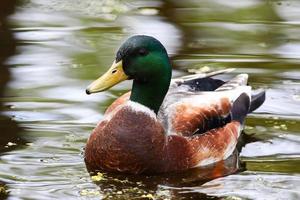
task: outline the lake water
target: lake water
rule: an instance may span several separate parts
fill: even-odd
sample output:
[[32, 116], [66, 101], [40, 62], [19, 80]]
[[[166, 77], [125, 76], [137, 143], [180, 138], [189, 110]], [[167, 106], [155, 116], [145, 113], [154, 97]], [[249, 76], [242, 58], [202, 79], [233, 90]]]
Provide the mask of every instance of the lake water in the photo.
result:
[[[1, 134], [0, 151], [0, 187], [9, 194], [3, 195], [10, 199], [170, 199], [300, 199], [300, 27], [300, 2], [296, 0], [280, 1], [267, 1], [255, 0], [233, 1], [211, 0], [196, 1], [190, 0], [181, 1], [169, 0], [165, 1], [73, 0], [64, 1], [52, 0], [24, 0], [17, 5], [15, 13], [10, 16], [9, 20], [17, 46], [14, 54], [5, 61], [10, 74], [10, 80], [5, 86], [5, 93], [0, 99], [1, 108], [0, 119]], [[135, 34], [145, 34], [155, 36], [166, 46], [172, 60], [174, 77], [187, 74], [188, 69], [207, 67], [213, 70], [231, 67], [237, 68], [224, 79], [239, 73], [246, 73], [250, 74], [249, 83], [255, 88], [264, 88], [267, 92], [267, 99], [263, 106], [247, 118], [244, 137], [245, 143], [241, 151], [239, 160], [235, 154], [228, 160], [206, 168], [191, 170], [186, 172], [151, 176], [136, 176], [104, 173], [98, 182], [90, 177], [83, 160], [83, 150], [86, 140], [98, 121], [102, 119], [105, 108], [119, 96], [130, 89], [131, 82], [127, 81], [105, 92], [89, 96], [85, 94], [85, 87], [101, 74], [111, 65], [118, 47], [126, 38]]]

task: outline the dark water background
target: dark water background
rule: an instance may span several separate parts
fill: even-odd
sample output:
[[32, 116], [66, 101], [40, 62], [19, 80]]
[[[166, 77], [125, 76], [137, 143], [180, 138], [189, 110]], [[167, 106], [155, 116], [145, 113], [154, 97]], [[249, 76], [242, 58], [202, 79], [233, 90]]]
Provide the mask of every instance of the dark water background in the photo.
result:
[[[10, 9], [1, 4], [0, 59], [1, 66], [0, 77], [0, 198], [19, 199], [189, 199], [300, 199], [300, 72], [300, 1], [295, 0], [281, 1], [248, 0], [238, 1], [209, 0], [199, 1], [188, 0], [182, 1], [151, 1], [89, 0], [85, 1], [75, 0], [22, 0], [13, 9], [14, 1], [10, 1]], [[174, 65], [173, 76], [184, 75], [188, 69], [207, 67], [214, 70], [226, 67], [237, 68], [231, 75], [239, 73], [249, 73], [251, 85], [255, 88], [264, 88], [267, 92], [267, 100], [261, 108], [248, 117], [245, 131], [247, 144], [241, 150], [241, 164], [234, 155], [229, 160], [204, 169], [197, 169], [182, 173], [153, 176], [135, 176], [107, 174], [97, 183], [93, 182], [85, 168], [82, 152], [86, 141], [91, 131], [102, 117], [105, 109], [112, 101], [129, 89], [131, 85], [129, 81], [119, 85], [104, 93], [88, 96], [84, 92], [87, 85], [105, 71], [112, 61], [116, 50], [122, 41], [134, 34], [147, 34], [157, 37], [167, 48]], [[5, 22], [5, 16], [14, 12]], [[222, 178], [216, 178], [227, 174], [233, 174]]]

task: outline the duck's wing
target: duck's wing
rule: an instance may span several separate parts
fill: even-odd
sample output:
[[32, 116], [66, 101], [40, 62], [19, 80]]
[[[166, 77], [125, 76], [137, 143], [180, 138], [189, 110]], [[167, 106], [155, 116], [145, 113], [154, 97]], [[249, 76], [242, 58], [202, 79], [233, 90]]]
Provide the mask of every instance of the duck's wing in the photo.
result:
[[237, 76], [233, 79], [223, 84], [214, 91], [192, 91], [188, 85], [184, 85], [172, 90], [166, 98], [159, 114], [159, 118], [164, 125], [167, 133], [168, 142], [166, 144], [168, 152], [169, 162], [170, 167], [176, 166], [178, 168], [187, 168], [207, 165], [218, 161], [227, 159], [233, 152], [236, 147], [243, 125], [244, 120], [251, 107], [251, 87], [246, 85], [248, 76], [245, 73]]
[[225, 69], [211, 72], [207, 73], [199, 73], [185, 76], [177, 78], [172, 79], [171, 81], [169, 93], [170, 92], [175, 89], [175, 91], [181, 86], [187, 86], [193, 91], [213, 91], [215, 90], [225, 83], [223, 80], [216, 79], [211, 77], [222, 74], [232, 72], [230, 71], [236, 70], [233, 68], [228, 68], [230, 69]]
[[[209, 85], [211, 90], [200, 91], [196, 89], [188, 84], [183, 83], [176, 88], [170, 89], [160, 109], [158, 117], [164, 126], [168, 135], [176, 135], [191, 136], [197, 134], [205, 133], [219, 128], [223, 128], [226, 124], [236, 121], [242, 123], [250, 107], [251, 91], [251, 87], [247, 85], [248, 74], [240, 74], [226, 83], [222, 83], [218, 80], [212, 79]], [[204, 89], [208, 88], [206, 85]]]

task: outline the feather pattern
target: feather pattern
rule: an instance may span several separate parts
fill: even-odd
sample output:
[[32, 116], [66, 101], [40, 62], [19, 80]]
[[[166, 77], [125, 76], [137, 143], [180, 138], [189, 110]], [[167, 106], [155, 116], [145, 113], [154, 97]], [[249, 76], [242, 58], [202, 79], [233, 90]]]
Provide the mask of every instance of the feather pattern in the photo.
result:
[[[142, 105], [129, 100], [130, 92], [126, 93], [116, 100], [105, 112], [104, 119], [97, 127], [94, 131], [89, 140], [86, 149], [85, 158], [89, 163], [89, 169], [101, 169], [113, 171], [118, 171], [134, 173], [151, 172], [162, 172], [182, 170], [194, 167], [203, 166], [226, 159], [231, 155], [235, 148], [241, 131], [243, 127], [242, 123], [250, 108], [251, 92], [251, 87], [247, 85], [248, 76], [245, 74], [240, 74], [229, 81], [225, 82], [207, 77], [200, 77], [195, 75], [180, 79], [173, 80], [168, 92], [163, 102], [157, 115], [150, 109]], [[205, 86], [201, 85], [203, 83], [207, 84]], [[259, 102], [255, 99], [256, 104]], [[101, 160], [101, 163], [96, 161]]]
[[[232, 82], [225, 87], [219, 91], [207, 91], [203, 92], [199, 91], [191, 91], [190, 87], [186, 85], [181, 85], [174, 89], [170, 89], [162, 105], [158, 114], [158, 118], [162, 123], [166, 130], [167, 135], [172, 135], [177, 134], [187, 136], [197, 133], [203, 133], [213, 128], [221, 127], [232, 120], [230, 118], [232, 105], [239, 96], [243, 93], [247, 94], [250, 99], [251, 87], [243, 85], [242, 83], [246, 84], [246, 81], [236, 84], [234, 89]], [[224, 89], [229, 87], [231, 85], [231, 89]]]

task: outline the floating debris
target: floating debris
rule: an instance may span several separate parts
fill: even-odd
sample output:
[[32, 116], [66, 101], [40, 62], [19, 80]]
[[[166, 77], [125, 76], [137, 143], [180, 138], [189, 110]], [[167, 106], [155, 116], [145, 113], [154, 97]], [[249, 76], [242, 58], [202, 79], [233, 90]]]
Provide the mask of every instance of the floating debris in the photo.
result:
[[248, 130], [253, 130], [255, 128], [251, 126], [245, 126], [245, 128], [243, 129]]
[[92, 181], [97, 182], [99, 182], [105, 180], [107, 179], [105, 178], [103, 173], [98, 172], [97, 175], [95, 175], [91, 177]]
[[206, 73], [212, 71], [210, 67], [206, 66], [204, 66], [198, 69], [188, 69], [188, 72], [191, 73]]
[[151, 194], [145, 194], [147, 195], [142, 195], [141, 198], [151, 199], [155, 199], [155, 197]]
[[134, 182], [132, 182], [127, 179], [122, 180], [115, 178], [111, 180], [115, 181], [113, 182], [116, 182], [124, 184], [134, 184]]
[[286, 125], [287, 124], [282, 124], [278, 125], [274, 125], [273, 128], [283, 130], [287, 130], [288, 129]]
[[144, 9], [140, 9], [139, 12], [140, 14], [145, 15], [151, 16], [152, 15], [156, 15], [160, 12], [156, 9], [152, 8], [142, 8]]
[[96, 196], [100, 195], [100, 192], [98, 190], [92, 189], [84, 189], [80, 191], [80, 195], [83, 196]]
[[273, 128], [278, 129], [280, 129], [280, 126], [278, 125], [274, 125]]
[[280, 127], [282, 130], [287, 130], [287, 128], [286, 124], [281, 124]]
[[14, 146], [18, 144], [12, 142], [8, 142], [7, 145], [8, 146]]

